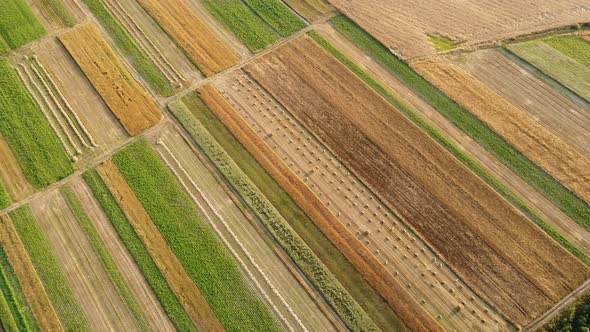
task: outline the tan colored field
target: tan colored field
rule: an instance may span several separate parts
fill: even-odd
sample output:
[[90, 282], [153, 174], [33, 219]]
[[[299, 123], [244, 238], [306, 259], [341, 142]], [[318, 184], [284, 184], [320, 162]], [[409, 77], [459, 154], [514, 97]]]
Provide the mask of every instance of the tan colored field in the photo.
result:
[[0, 176], [1, 182], [5, 187], [9, 195], [14, 202], [24, 198], [33, 192], [33, 189], [26, 179], [20, 166], [14, 156], [3, 136], [0, 133]]
[[244, 146], [281, 185], [281, 186], [310, 217], [334, 244], [360, 272], [400, 316], [413, 331], [444, 331], [442, 327], [434, 320], [387, 270], [367, 248], [342, 224], [338, 220], [306, 184], [281, 159], [256, 133], [212, 86], [208, 85], [198, 90], [208, 105], [219, 105], [211, 109]]
[[325, 17], [336, 12], [335, 8], [330, 5], [326, 0], [285, 0], [284, 2], [290, 7], [296, 11], [308, 21], [313, 22]]
[[182, 0], [169, 0], [164, 3], [157, 0], [138, 0], [138, 2], [159, 24], [174, 41], [185, 51], [188, 56], [206, 76], [210, 76], [238, 63], [240, 59], [202, 22], [199, 19]]
[[76, 177], [68, 183], [76, 195], [92, 223], [113, 260], [124, 281], [129, 287], [138, 303], [152, 331], [175, 331], [175, 327], [170, 321], [150, 287], [125, 246], [121, 241], [116, 231], [112, 226], [87, 184], [81, 177]]
[[212, 311], [203, 295], [194, 283], [163, 238], [147, 213], [112, 161], [108, 160], [96, 169], [115, 198], [137, 234], [141, 239], [171, 288], [183, 306], [188, 315], [200, 330], [213, 331], [224, 331], [223, 327]]
[[158, 106], [134, 78], [118, 57], [102, 37], [94, 25], [86, 24], [59, 35], [59, 39], [77, 63], [111, 110], [119, 120], [130, 135], [134, 136], [158, 123], [162, 118], [162, 114]]
[[98, 257], [76, 218], [69, 208], [65, 200], [56, 188], [30, 202], [30, 207], [43, 233], [65, 276], [87, 317], [91, 327], [98, 331], [116, 330], [137, 331], [133, 316], [118, 294], [108, 275], [104, 270]]
[[325, 52], [308, 37], [294, 40], [273, 53], [262, 57], [246, 66], [247, 71], [304, 124], [395, 213], [420, 236], [481, 296], [517, 325], [525, 325], [544, 312], [579, 285], [590, 275], [588, 269], [546, 235], [453, 157]]
[[444, 116], [422, 99], [417, 94], [344, 37], [327, 24], [322, 24], [316, 30], [351, 59], [361, 66], [384, 86], [394, 93], [398, 99], [407, 105], [439, 131], [451, 142], [484, 168], [490, 174], [497, 178], [524, 202], [536, 212], [557, 231], [575, 246], [590, 256], [590, 238], [587, 231], [573, 220], [567, 216], [549, 200], [533, 188], [510, 169], [484, 148], [459, 129]]
[[63, 328], [42, 284], [28, 255], [8, 215], [0, 216], [0, 244], [5, 252], [22, 289], [28, 305], [40, 328], [44, 331], [63, 331]]
[[585, 0], [568, 0], [554, 1], [550, 0], [532, 1], [494, 0], [467, 1], [459, 0], [442, 1], [422, 0], [415, 1], [403, 0], [328, 0], [337, 8], [355, 21], [368, 32], [378, 39], [385, 45], [404, 58], [413, 58], [434, 54], [436, 50], [429, 40], [428, 34], [437, 35], [461, 42], [468, 47], [516, 36], [583, 22], [590, 21], [590, 8]]
[[449, 61], [442, 60], [429, 60], [413, 62], [412, 67], [450, 97], [465, 108], [510, 143], [518, 150], [587, 202], [590, 202], [590, 160], [548, 130], [524, 112], [507, 101], [475, 79], [463, 70]]
[[172, 124], [153, 134], [154, 147], [168, 166], [178, 178], [181, 184], [189, 194], [217, 235], [236, 259], [243, 273], [264, 302], [272, 309], [287, 330], [314, 330], [329, 331], [344, 330], [343, 326], [320, 296], [312, 288], [301, 273], [278, 245], [268, 239], [263, 227], [249, 212], [204, 157], [190, 147], [184, 137], [180, 135]]

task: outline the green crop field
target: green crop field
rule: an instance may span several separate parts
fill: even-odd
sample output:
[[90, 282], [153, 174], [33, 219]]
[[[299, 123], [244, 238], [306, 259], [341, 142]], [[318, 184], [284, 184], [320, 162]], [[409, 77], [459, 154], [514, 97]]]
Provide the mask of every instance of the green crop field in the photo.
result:
[[342, 15], [331, 19], [334, 28], [345, 36], [413, 90], [453, 123], [484, 147], [527, 182], [553, 202], [565, 213], [581, 225], [590, 230], [590, 207], [565, 187], [520, 153], [470, 113], [440, 91], [393, 54], [385, 47], [350, 20]]
[[271, 331], [280, 329], [269, 309], [245, 283], [236, 262], [227, 250], [205, 222], [200, 212], [172, 173], [145, 140], [141, 140], [114, 155], [112, 159], [137, 196], [170, 247], [207, 300], [213, 311], [228, 331]]
[[221, 22], [252, 51], [256, 51], [262, 49], [279, 40], [279, 38], [273, 30], [267, 26], [263, 20], [254, 13], [240, 0], [204, 0], [204, 4], [213, 15]]
[[[4, 250], [0, 246], [0, 293], [4, 298], [15, 326], [17, 327], [18, 331], [38, 331], [39, 329], [33, 316], [31, 311], [28, 309], [28, 305], [16, 276], [13, 271]], [[0, 321], [5, 321], [0, 315]]]
[[279, 0], [243, 0], [249, 6], [276, 31], [283, 36], [287, 37], [302, 29], [306, 26], [305, 22], [303, 21]]
[[25, 205], [14, 211], [9, 214], [37, 273], [43, 284], [49, 298], [58, 315], [61, 322], [65, 329], [69, 331], [90, 331], [90, 327], [83, 311], [79, 303], [67, 281], [65, 276], [58, 263], [57, 258], [53, 255], [48, 243], [40, 227], [34, 217], [29, 207]]
[[567, 35], [563, 36], [559, 36], [546, 38], [542, 40], [544, 42], [565, 55], [586, 66], [590, 68], [590, 43], [587, 42], [576, 36], [572, 35]]
[[0, 3], [0, 38], [4, 41], [0, 43], [0, 55], [10, 49], [16, 49], [46, 34], [46, 30], [44, 28], [35, 16], [32, 10], [25, 0], [2, 0]]
[[104, 269], [107, 273], [119, 295], [129, 308], [139, 328], [143, 331], [149, 330], [148, 324], [133, 294], [123, 279], [114, 262], [107, 250], [96, 229], [92, 223], [72, 189], [64, 185], [60, 190], [72, 212], [78, 221], [85, 234], [95, 251], [101, 262]]
[[98, 174], [94, 169], [84, 174], [84, 178], [102, 207], [111, 223], [128, 250], [168, 316], [172, 322], [179, 331], [196, 331], [195, 327], [158, 268], [116, 201]]
[[174, 90], [163, 74], [141, 49], [120, 23], [106, 7], [101, 0], [82, 0], [111, 36], [125, 57], [129, 59], [134, 67], [156, 93], [163, 96], [169, 96], [173, 94]]
[[6, 208], [6, 207], [10, 205], [11, 201], [11, 200], [8, 193], [0, 181], [0, 209]]
[[36, 188], [42, 188], [63, 178], [73, 172], [74, 168], [65, 151], [55, 134], [20, 80], [16, 72], [7, 60], [0, 60], [0, 131], [6, 140], [24, 172], [26, 179]]

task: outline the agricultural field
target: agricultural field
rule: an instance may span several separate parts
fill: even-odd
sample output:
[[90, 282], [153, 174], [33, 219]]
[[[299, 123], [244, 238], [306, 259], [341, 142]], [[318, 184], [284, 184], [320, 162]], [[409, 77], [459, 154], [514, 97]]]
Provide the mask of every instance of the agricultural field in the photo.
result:
[[33, 11], [42, 23], [49, 33], [52, 33], [68, 27], [73, 27], [78, 21], [84, 17], [84, 15], [81, 9], [74, 0], [32, 0], [27, 2], [29, 2]]
[[25, 0], [7, 0], [0, 3], [0, 55], [20, 47], [46, 34], [46, 30], [41, 24]]
[[336, 12], [335, 8], [329, 4], [327, 0], [285, 0], [284, 2], [302, 16], [309, 22], [315, 22]]

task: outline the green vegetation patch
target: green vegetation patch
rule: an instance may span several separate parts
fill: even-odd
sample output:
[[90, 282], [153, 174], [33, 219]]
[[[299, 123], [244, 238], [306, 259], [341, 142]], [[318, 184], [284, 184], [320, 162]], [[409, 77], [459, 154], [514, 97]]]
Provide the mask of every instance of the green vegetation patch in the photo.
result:
[[279, 40], [279, 38], [273, 30], [267, 26], [263, 20], [255, 14], [240, 0], [204, 0], [203, 2], [209, 11], [221, 22], [252, 51], [260, 50]]
[[378, 93], [438, 142], [505, 198], [524, 213], [532, 220], [536, 223], [550, 236], [586, 264], [590, 266], [590, 259], [548, 224], [519, 198], [515, 195], [499, 181], [447, 139], [436, 129], [409, 107], [400, 101], [379, 83], [332, 45], [313, 30], [308, 34], [336, 58]]
[[177, 298], [140, 239], [136, 233], [113, 196], [100, 177], [96, 170], [91, 170], [82, 175], [105, 212], [105, 213], [137, 265], [167, 314], [171, 321], [179, 331], [197, 331], [195, 327]]
[[0, 209], [2, 209], [8, 207], [11, 203], [11, 199], [8, 193], [2, 183], [0, 181]]
[[279, 331], [280, 327], [269, 309], [246, 283], [242, 276], [237, 263], [203, 219], [202, 215], [173, 174], [145, 140], [140, 140], [114, 155], [112, 159], [148, 213], [170, 247], [207, 300], [216, 316], [228, 331]]
[[549, 45], [563, 54], [588, 67], [590, 67], [590, 43], [587, 42], [576, 36], [572, 35], [566, 35], [564, 36], [560, 36], [550, 37], [542, 40], [543, 42]]
[[216, 166], [224, 176], [295, 263], [310, 280], [349, 328], [354, 331], [371, 331], [378, 330], [377, 326], [333, 275], [311, 250], [250, 179], [244, 173], [206, 129], [191, 113], [187, 106], [180, 101], [175, 101], [168, 106], [173, 114], [182, 124], [192, 138], [203, 150], [208, 157]]
[[6, 140], [19, 163], [27, 180], [37, 189], [44, 187], [61, 179], [73, 173], [74, 169], [64, 148], [39, 109], [20, 80], [16, 72], [7, 60], [0, 60], [0, 131]]
[[7, 300], [3, 293], [0, 293], [0, 327], [3, 331], [10, 332], [18, 332], [19, 330], [16, 323], [15, 318], [12, 314]]
[[80, 225], [99, 258], [104, 269], [107, 273], [119, 295], [126, 304], [132, 313], [137, 324], [141, 331], [149, 331], [149, 326], [137, 302], [135, 297], [123, 279], [112, 258], [100, 237], [92, 222], [84, 210], [76, 195], [70, 187], [62, 186], [61, 192], [70, 208]]
[[[2, 0], [0, 3], [0, 39], [5, 40], [0, 45], [5, 44], [11, 49], [15, 49], [46, 34], [46, 31], [33, 13], [32, 10], [25, 0]], [[0, 55], [3, 48], [6, 51], [5, 47], [0, 46]]]
[[302, 29], [306, 26], [306, 23], [302, 20], [279, 0], [244, 0], [244, 2], [271, 26], [276, 31], [283, 36], [287, 37]]
[[90, 331], [90, 327], [86, 317], [64, 274], [59, 265], [57, 259], [52, 252], [48, 243], [40, 227], [34, 217], [29, 207], [25, 205], [9, 214], [38, 275], [41, 280], [49, 298], [59, 317], [62, 324], [67, 331]]
[[428, 34], [428, 36], [431, 42], [435, 47], [438, 51], [448, 51], [456, 48], [460, 43], [449, 38], [440, 35], [434, 34]]
[[333, 27], [373, 58], [385, 68], [412, 89], [426, 101], [477, 142], [484, 147], [527, 182], [552, 201], [565, 213], [586, 229], [590, 230], [590, 207], [569, 190], [520, 153], [488, 127], [418, 74], [405, 63], [395, 56], [385, 47], [350, 20], [342, 15], [331, 19]]
[[153, 90], [158, 94], [162, 96], [170, 96], [174, 94], [174, 90], [163, 74], [141, 49], [120, 23], [105, 6], [101, 0], [82, 0], [97, 19], [109, 33], [125, 57], [130, 60], [133, 66], [137, 71], [148, 83]]
[[555, 318], [542, 328], [541, 331], [548, 332], [586, 332], [590, 331], [590, 294], [586, 294], [583, 298], [579, 300], [565, 309]]
[[63, 4], [61, 0], [42, 0], [43, 5], [48, 6], [52, 10], [65, 26], [69, 27], [73, 27], [76, 23], [76, 21]]

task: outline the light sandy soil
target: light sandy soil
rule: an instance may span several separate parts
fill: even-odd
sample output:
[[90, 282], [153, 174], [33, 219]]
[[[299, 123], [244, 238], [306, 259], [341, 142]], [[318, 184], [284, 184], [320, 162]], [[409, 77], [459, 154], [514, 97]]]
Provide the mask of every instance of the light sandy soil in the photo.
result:
[[80, 177], [77, 177], [68, 182], [73, 190], [97, 231], [108, 252], [112, 258], [125, 283], [128, 285], [148, 322], [150, 329], [154, 331], [175, 331], [175, 328], [168, 318], [147, 282], [128, 251], [125, 246], [121, 241], [116, 231], [112, 226], [92, 192], [84, 180]]
[[63, 328], [55, 311], [28, 255], [8, 215], [0, 216], [0, 244], [5, 252], [22, 289], [28, 305], [40, 328], [44, 331], [62, 331]]
[[460, 0], [437, 1], [429, 0], [329, 0], [330, 2], [385, 45], [404, 58], [411, 58], [434, 54], [436, 50], [429, 40], [428, 34], [436, 34], [458, 41], [462, 41], [468, 46], [573, 24], [590, 20], [590, 4], [584, 0], [567, 0], [555, 1], [551, 0], [531, 1], [493, 0], [468, 1]]
[[0, 133], [0, 175], [1, 181], [13, 201], [21, 200], [33, 192], [33, 188], [28, 182], [25, 177], [20, 166], [14, 156], [3, 136]]
[[[217, 86], [233, 107], [258, 134], [319, 197], [340, 220], [385, 266], [388, 272], [434, 317], [441, 316], [440, 323], [448, 330], [505, 330], [509, 328], [509, 324], [489, 307], [462, 282], [446, 265], [442, 265], [436, 255], [406, 227], [352, 174], [320, 143], [262, 89], [246, 75], [241, 73], [218, 82]], [[458, 306], [463, 306], [462, 310], [456, 311]]]
[[409, 88], [397, 79], [362, 51], [337, 32], [330, 25], [324, 24], [317, 29], [323, 37], [327, 39], [340, 50], [388, 89], [394, 93], [400, 100], [410, 107], [433, 126], [455, 145], [471, 158], [476, 161], [488, 172], [499, 180], [530, 207], [534, 209], [539, 215], [570, 242], [585, 253], [590, 256], [590, 238], [587, 231], [566, 215], [550, 201], [533, 188], [481, 146], [474, 141], [462, 131], [455, 126], [445, 117], [418, 96]]
[[98, 331], [116, 330], [137, 331], [132, 315], [116, 291], [108, 275], [104, 270], [93, 248], [59, 190], [55, 189], [47, 192], [42, 196], [32, 201], [30, 207], [63, 271], [89, 321], [92, 328]]
[[308, 37], [304, 36], [293, 40], [272, 53], [257, 59], [246, 66], [246, 70], [268, 90], [312, 132], [319, 137], [346, 166], [357, 174], [405, 224], [411, 226], [480, 296], [497, 308], [517, 325], [524, 325], [540, 315], [582, 283], [590, 274], [585, 266], [551, 239], [457, 160], [334, 59]]
[[299, 271], [275, 243], [271, 242], [261, 226], [234, 195], [203, 157], [190, 147], [171, 124], [151, 136], [153, 145], [166, 163], [179, 179], [184, 188], [191, 196], [218, 236], [236, 258], [248, 283], [252, 285], [263, 301], [267, 303], [287, 329], [332, 331], [343, 328], [339, 321], [334, 325], [332, 320], [337, 319], [320, 296], [314, 291]]

